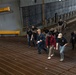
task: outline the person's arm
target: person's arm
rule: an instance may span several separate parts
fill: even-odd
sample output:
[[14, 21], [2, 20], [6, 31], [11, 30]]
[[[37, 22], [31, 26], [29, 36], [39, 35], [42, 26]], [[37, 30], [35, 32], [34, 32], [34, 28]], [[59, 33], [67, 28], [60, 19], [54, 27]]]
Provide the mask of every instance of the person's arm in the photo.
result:
[[[46, 46], [48, 49], [48, 37], [46, 37]], [[49, 39], [49, 41], [50, 41], [50, 40]]]
[[67, 40], [65, 38], [65, 42], [64, 46], [67, 46], [68, 44]]
[[37, 40], [36, 44], [38, 44], [38, 40], [39, 38], [37, 33]]
[[63, 46], [67, 46], [69, 44], [67, 43]]
[[28, 34], [28, 30], [27, 33], [27, 39], [29, 35]]
[[59, 43], [59, 39], [57, 37], [57, 39], [56, 43], [57, 41], [56, 46], [56, 50], [58, 50]]
[[54, 39], [54, 49], [56, 49], [56, 39], [54, 37], [53, 41]]
[[64, 46], [67, 46], [68, 45], [67, 41]]
[[56, 43], [56, 50], [58, 50], [58, 43]]
[[33, 38], [33, 33], [31, 36], [31, 42]]

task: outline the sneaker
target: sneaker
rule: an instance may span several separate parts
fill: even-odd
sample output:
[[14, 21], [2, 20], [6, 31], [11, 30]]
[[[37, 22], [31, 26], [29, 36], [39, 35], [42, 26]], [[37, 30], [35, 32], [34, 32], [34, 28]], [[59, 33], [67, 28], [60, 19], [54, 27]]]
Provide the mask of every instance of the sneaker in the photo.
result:
[[48, 57], [48, 60], [52, 58], [50, 57]]
[[53, 54], [51, 54], [51, 57], [55, 55]]
[[61, 62], [65, 60], [64, 59], [60, 59]]

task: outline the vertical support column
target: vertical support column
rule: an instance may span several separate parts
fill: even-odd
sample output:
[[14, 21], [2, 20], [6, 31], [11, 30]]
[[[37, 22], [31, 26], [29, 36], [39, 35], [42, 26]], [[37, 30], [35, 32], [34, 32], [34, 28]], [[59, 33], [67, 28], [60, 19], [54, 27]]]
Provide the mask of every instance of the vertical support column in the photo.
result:
[[58, 21], [58, 15], [59, 14], [55, 13], [55, 23], [59, 22]]
[[44, 4], [44, 0], [42, 0], [42, 24], [45, 25], [45, 11], [44, 8], [45, 10]]
[[[26, 26], [23, 26], [26, 28], [24, 28], [27, 32], [27, 30], [29, 26], [28, 25], [29, 21], [28, 23], [29, 17], [26, 17], [25, 22], [26, 22]], [[25, 8], [26, 16], [28, 15], [28, 10], [26, 9]]]

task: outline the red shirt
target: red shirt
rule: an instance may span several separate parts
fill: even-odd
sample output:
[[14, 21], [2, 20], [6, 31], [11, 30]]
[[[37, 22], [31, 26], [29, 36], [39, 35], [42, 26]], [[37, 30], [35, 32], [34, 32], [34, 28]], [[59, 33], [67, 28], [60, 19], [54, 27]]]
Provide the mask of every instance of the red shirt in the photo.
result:
[[50, 35], [46, 37], [46, 46], [50, 46], [48, 45], [56, 47], [56, 40], [54, 36], [52, 34], [50, 37]]

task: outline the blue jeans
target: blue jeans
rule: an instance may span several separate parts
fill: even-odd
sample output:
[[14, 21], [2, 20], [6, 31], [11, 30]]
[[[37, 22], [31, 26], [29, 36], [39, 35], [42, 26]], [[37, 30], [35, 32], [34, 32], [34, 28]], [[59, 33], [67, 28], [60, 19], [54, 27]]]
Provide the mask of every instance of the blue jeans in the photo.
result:
[[45, 44], [41, 42], [42, 43], [38, 43], [38, 53], [41, 53], [42, 48], [46, 53], [47, 51], [46, 47], [45, 49]]
[[38, 53], [41, 53], [42, 45], [41, 43], [38, 43]]
[[65, 46], [61, 46], [59, 47], [61, 59], [64, 59], [64, 52]]

